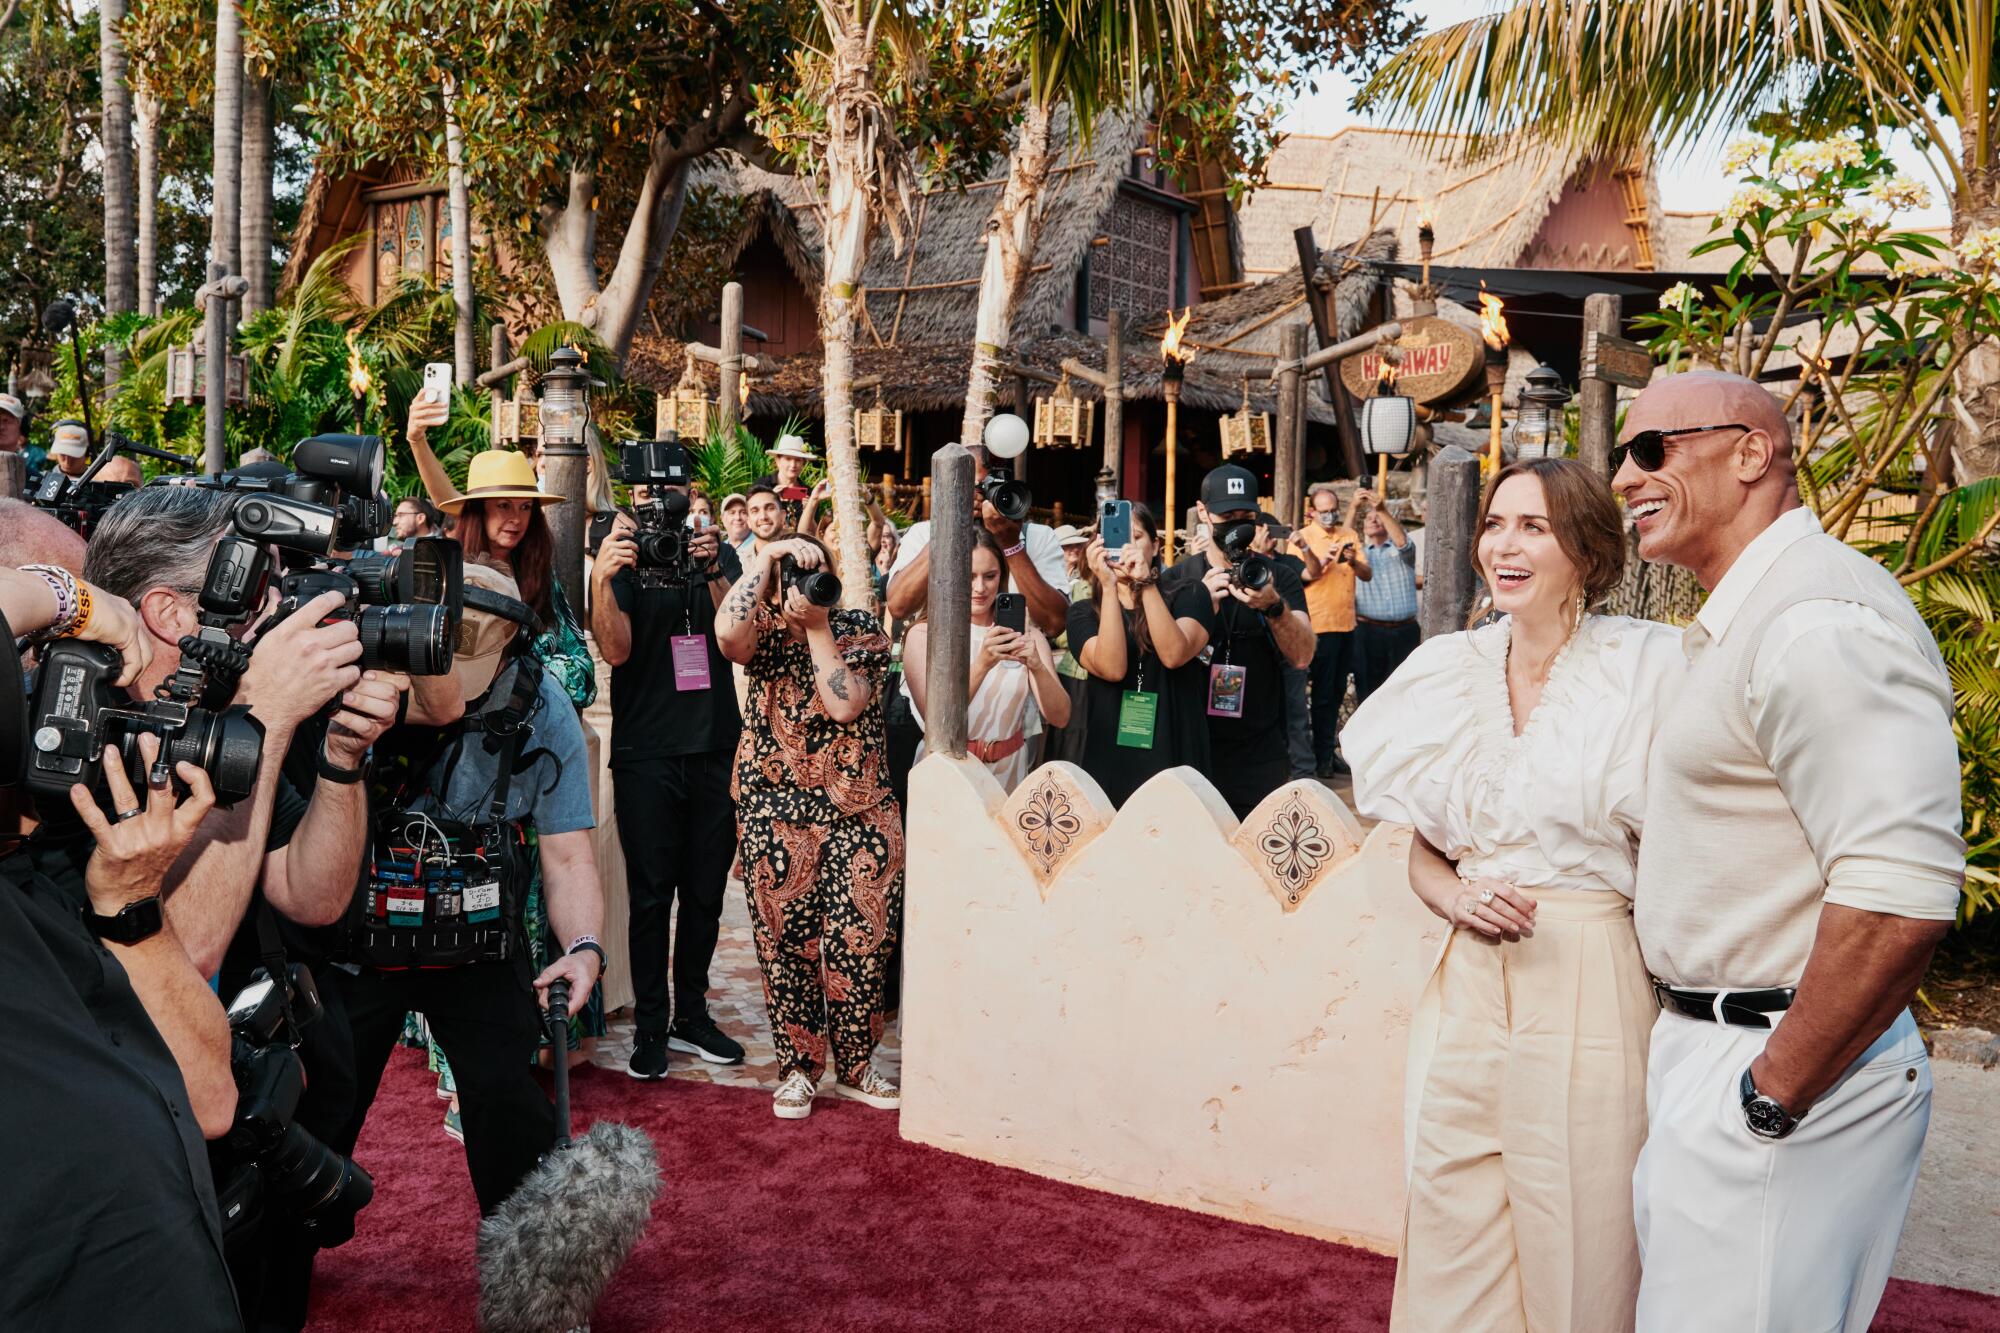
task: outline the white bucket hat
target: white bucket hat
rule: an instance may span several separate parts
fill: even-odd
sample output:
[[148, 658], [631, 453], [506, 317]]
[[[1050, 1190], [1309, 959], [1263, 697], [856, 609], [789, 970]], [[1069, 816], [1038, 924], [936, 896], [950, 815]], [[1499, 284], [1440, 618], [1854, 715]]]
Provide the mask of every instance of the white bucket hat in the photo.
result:
[[815, 456], [801, 437], [788, 434], [780, 437], [777, 443], [769, 452], [768, 456], [772, 458], [783, 457], [795, 458], [808, 462], [817, 461]]

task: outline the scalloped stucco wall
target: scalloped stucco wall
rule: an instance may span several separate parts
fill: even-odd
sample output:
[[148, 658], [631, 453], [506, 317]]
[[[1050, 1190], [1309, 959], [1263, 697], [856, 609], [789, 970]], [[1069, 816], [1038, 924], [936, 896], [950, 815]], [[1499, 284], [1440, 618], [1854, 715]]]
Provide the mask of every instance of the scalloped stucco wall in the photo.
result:
[[1402, 1084], [1409, 1013], [1442, 939], [1442, 925], [1417, 902], [1406, 885], [1407, 828], [1379, 825], [1363, 842], [1341, 801], [1319, 783], [1297, 782], [1275, 793], [1240, 827], [1209, 783], [1190, 768], [1159, 775], [1114, 817], [1096, 784], [1072, 765], [1046, 765], [1007, 799], [981, 764], [932, 756], [913, 773], [906, 920], [902, 1135], [915, 1141], [1113, 1192], [1393, 1252], [1402, 1213]]

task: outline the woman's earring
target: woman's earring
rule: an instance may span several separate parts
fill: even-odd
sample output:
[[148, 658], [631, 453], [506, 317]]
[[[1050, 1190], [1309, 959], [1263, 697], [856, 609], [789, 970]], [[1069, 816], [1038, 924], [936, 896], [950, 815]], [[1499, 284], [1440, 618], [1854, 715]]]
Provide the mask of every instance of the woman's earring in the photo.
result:
[[1586, 594], [1580, 589], [1575, 599], [1572, 632], [1580, 629], [1581, 622], [1587, 612], [1587, 601]]

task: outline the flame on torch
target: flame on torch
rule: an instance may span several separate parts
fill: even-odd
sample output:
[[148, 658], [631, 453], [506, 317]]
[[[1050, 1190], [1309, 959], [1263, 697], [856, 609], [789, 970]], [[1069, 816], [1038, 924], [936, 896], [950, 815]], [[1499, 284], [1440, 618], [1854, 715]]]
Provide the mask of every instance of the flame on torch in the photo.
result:
[[1384, 348], [1379, 356], [1377, 376], [1378, 383], [1376, 392], [1378, 396], [1392, 393], [1400, 372], [1398, 366], [1392, 359], [1392, 349]]
[[348, 384], [350, 391], [357, 399], [365, 397], [369, 391], [372, 383], [371, 376], [350, 333], [347, 337], [348, 355]]
[[1479, 295], [1480, 309], [1479, 321], [1482, 337], [1488, 347], [1496, 351], [1504, 349], [1509, 344], [1509, 333], [1502, 301], [1485, 290], [1483, 279]]
[[1183, 350], [1182, 338], [1191, 318], [1191, 305], [1177, 318], [1173, 317], [1170, 310], [1166, 334], [1161, 341], [1161, 355], [1166, 362], [1183, 366], [1193, 360], [1196, 353], [1191, 349]]

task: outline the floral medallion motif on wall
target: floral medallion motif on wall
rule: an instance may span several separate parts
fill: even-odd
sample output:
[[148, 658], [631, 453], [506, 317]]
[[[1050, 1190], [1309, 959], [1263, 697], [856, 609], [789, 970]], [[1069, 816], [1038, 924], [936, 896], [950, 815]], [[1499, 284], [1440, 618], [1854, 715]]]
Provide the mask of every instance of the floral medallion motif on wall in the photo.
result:
[[1317, 783], [1295, 782], [1269, 795], [1240, 827], [1232, 843], [1256, 868], [1287, 911], [1295, 910], [1327, 874], [1360, 852], [1359, 827], [1341, 803]]

